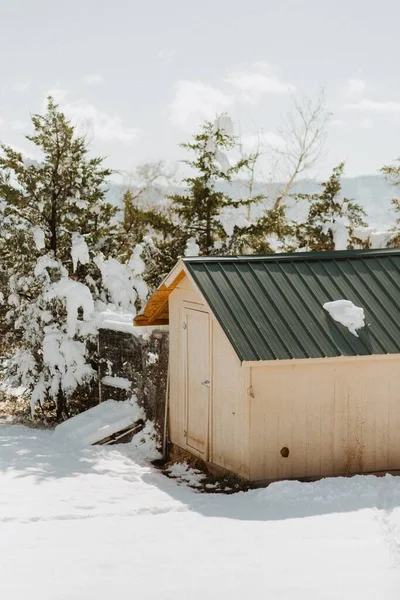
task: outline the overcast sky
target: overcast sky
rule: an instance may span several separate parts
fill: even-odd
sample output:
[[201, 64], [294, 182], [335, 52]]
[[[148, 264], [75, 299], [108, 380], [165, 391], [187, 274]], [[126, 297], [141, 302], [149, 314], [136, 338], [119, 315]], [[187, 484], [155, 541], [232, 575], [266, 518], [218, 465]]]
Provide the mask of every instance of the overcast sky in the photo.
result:
[[313, 94], [324, 84], [332, 117], [326, 153], [318, 175], [323, 176], [341, 160], [347, 160], [346, 175], [374, 174], [382, 165], [400, 156], [400, 104], [399, 43], [400, 4], [398, 0], [98, 0], [0, 0], [0, 140], [30, 151], [23, 134], [29, 130], [29, 114], [43, 110], [45, 96], [51, 92], [72, 118], [91, 131], [93, 152], [108, 156], [108, 165], [127, 170], [144, 160], [163, 159], [173, 161], [183, 156], [177, 144], [188, 139], [200, 121], [222, 111], [230, 112], [243, 137], [248, 138], [260, 131], [267, 137], [277, 133], [281, 115], [288, 110], [291, 92]]

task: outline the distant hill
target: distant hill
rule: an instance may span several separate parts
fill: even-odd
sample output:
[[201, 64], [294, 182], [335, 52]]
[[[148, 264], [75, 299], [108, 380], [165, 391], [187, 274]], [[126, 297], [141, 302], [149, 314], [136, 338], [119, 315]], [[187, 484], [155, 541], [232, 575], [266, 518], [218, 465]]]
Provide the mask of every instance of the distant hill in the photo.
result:
[[[345, 197], [356, 200], [367, 212], [369, 224], [378, 227], [392, 226], [395, 218], [391, 206], [391, 201], [396, 195], [396, 189], [382, 177], [378, 175], [366, 175], [358, 177], [342, 179], [342, 192]], [[117, 184], [111, 184], [108, 194], [109, 201], [116, 205], [121, 205], [122, 196], [127, 187]], [[294, 187], [294, 192], [301, 193], [314, 193], [318, 191], [319, 185], [317, 181], [309, 180], [302, 180]], [[263, 193], [268, 196], [274, 197], [278, 184], [268, 184], [260, 183], [255, 185], [254, 194]], [[306, 208], [305, 204], [300, 203], [290, 209], [291, 216], [297, 220], [301, 220], [305, 214]], [[232, 184], [232, 195], [238, 197], [244, 188], [238, 181]], [[155, 192], [148, 201], [156, 204], [163, 198]], [[177, 189], [166, 190], [166, 194], [180, 191]]]

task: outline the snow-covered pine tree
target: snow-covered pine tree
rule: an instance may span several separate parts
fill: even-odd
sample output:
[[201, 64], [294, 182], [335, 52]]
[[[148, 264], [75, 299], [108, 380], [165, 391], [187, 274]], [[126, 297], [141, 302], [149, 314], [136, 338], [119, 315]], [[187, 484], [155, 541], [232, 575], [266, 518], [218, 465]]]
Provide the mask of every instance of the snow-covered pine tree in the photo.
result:
[[187, 189], [186, 193], [171, 195], [171, 212], [173, 220], [177, 223], [174, 245], [182, 256], [189, 241], [191, 245], [196, 243], [200, 255], [222, 254], [234, 250], [230, 241], [231, 237], [240, 238], [240, 234], [249, 224], [245, 218], [247, 211], [242, 209], [259, 201], [260, 197], [237, 199], [232, 198], [227, 191], [234, 175], [238, 176], [247, 165], [246, 157], [231, 165], [226, 153], [233, 150], [238, 142], [234, 134], [232, 121], [228, 115], [222, 114], [217, 117], [214, 123], [208, 122], [204, 123], [192, 142], [182, 143], [182, 147], [194, 153], [194, 158], [183, 161], [193, 170], [193, 175], [184, 179]]
[[57, 418], [67, 415], [67, 402], [78, 388], [95, 377], [93, 348], [91, 342], [98, 326], [98, 313], [111, 302], [115, 307], [133, 311], [137, 297], [144, 299], [147, 289], [141, 277], [144, 267], [140, 258], [141, 248], [137, 248], [127, 265], [121, 265], [112, 255], [118, 240], [115, 208], [105, 200], [106, 182], [112, 171], [103, 167], [101, 158], [89, 158], [85, 142], [50, 97], [46, 114], [32, 116], [34, 133], [26, 138], [35, 145], [39, 155], [37, 162], [29, 161], [10, 147], [3, 145], [0, 160], [0, 176], [1, 228], [5, 242], [1, 247], [3, 271], [1, 292], [7, 305], [8, 336], [17, 337], [17, 349], [8, 364], [10, 377], [30, 390], [32, 411], [38, 402], [42, 405], [48, 400], [55, 401]]
[[354, 231], [357, 227], [367, 227], [365, 220], [366, 214], [363, 208], [352, 199], [340, 198], [341, 186], [340, 180], [343, 174], [345, 164], [343, 162], [333, 169], [333, 173], [327, 181], [320, 184], [321, 189], [320, 193], [310, 194], [297, 194], [297, 198], [308, 203], [308, 215], [305, 221], [295, 226], [295, 232], [300, 248], [307, 250], [344, 250], [362, 246], [363, 242], [355, 236]]

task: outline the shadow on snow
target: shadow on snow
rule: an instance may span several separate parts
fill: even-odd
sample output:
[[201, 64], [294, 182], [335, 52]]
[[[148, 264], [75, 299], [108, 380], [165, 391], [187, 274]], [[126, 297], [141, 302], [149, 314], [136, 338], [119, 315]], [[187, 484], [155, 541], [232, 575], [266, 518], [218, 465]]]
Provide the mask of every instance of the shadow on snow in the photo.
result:
[[[295, 481], [285, 481], [276, 483], [264, 488], [229, 495], [200, 493], [167, 477], [149, 466], [134, 449], [127, 445], [108, 447], [92, 447], [79, 449], [55, 443], [51, 431], [39, 431], [19, 426], [7, 425], [0, 427], [0, 471], [11, 473], [13, 478], [32, 477], [36, 485], [52, 479], [72, 478], [87, 474], [97, 474], [110, 477], [110, 487], [115, 478], [148, 486], [151, 498], [151, 488], [155, 488], [180, 504], [176, 512], [193, 511], [206, 517], [258, 521], [269, 521], [320, 516], [326, 514], [350, 512], [366, 509], [383, 509], [389, 511], [400, 506], [400, 477], [355, 476], [348, 478], [330, 478], [310, 483], [302, 483]], [[150, 506], [148, 512], [153, 513]]]

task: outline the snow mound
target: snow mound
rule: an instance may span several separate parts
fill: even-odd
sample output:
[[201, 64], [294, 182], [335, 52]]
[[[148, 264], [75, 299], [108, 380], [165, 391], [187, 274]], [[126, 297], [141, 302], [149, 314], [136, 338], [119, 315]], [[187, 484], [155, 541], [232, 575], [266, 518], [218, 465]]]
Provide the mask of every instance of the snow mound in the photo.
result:
[[144, 428], [138, 433], [134, 435], [130, 443], [130, 449], [134, 450], [135, 454], [148, 461], [159, 459], [163, 456], [162, 455], [157, 448], [157, 436], [153, 422], [147, 421]]
[[346, 327], [354, 335], [358, 337], [357, 331], [365, 326], [365, 316], [363, 308], [358, 307], [348, 300], [342, 299], [326, 303], [322, 306], [330, 315], [333, 319]]
[[92, 408], [62, 423], [55, 428], [53, 435], [59, 442], [70, 443], [76, 446], [81, 446], [91, 445], [132, 425], [140, 419], [144, 419], [144, 410], [137, 405], [135, 397], [131, 400], [123, 401], [107, 400]]

